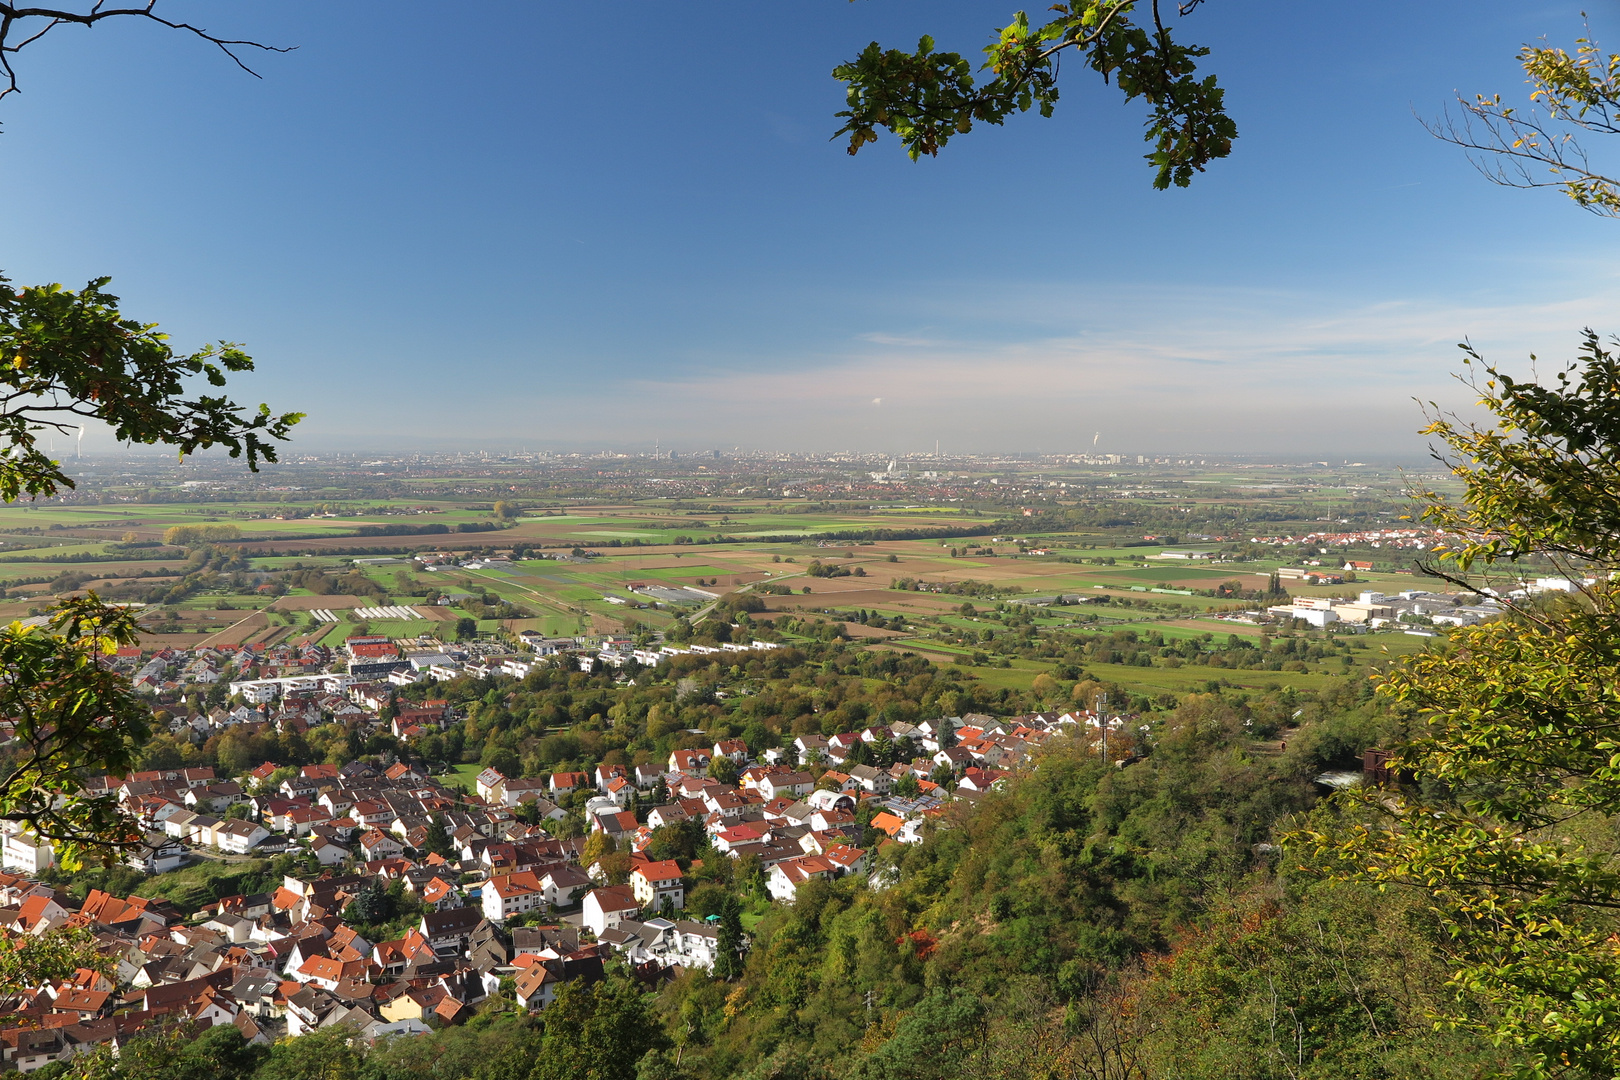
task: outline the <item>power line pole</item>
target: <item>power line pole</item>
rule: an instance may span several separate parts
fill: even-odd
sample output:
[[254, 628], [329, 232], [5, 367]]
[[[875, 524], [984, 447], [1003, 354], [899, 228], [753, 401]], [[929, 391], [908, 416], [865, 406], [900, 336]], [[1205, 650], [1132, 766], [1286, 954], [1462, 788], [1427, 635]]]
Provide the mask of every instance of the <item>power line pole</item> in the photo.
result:
[[1105, 767], [1108, 763], [1108, 747], [1107, 742], [1109, 725], [1105, 710], [1108, 698], [1106, 694], [1098, 694], [1095, 700], [1095, 710], [1101, 732], [1101, 750], [1102, 762]]

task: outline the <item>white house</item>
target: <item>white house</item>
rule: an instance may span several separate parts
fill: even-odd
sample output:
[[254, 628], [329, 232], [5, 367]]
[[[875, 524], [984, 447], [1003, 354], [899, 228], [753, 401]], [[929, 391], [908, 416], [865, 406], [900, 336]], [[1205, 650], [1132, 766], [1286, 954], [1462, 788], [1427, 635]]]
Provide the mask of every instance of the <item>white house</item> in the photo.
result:
[[315, 856], [319, 864], [324, 867], [340, 864], [350, 858], [353, 854], [351, 850], [325, 837], [317, 836], [311, 841], [310, 850]]
[[490, 879], [482, 887], [482, 905], [485, 916], [489, 921], [499, 923], [510, 917], [543, 908], [545, 904], [544, 888], [531, 871], [515, 874], [498, 876]]
[[849, 776], [865, 791], [881, 795], [889, 793], [892, 788], [893, 780], [887, 773], [872, 766], [857, 764], [849, 767]]
[[14, 871], [29, 875], [36, 874], [55, 866], [54, 850], [49, 840], [42, 839], [27, 829], [9, 824], [0, 847], [0, 864], [8, 871]]
[[164, 873], [184, 865], [188, 854], [180, 842], [161, 833], [147, 833], [144, 843], [128, 851], [125, 856], [126, 864], [145, 873], [152, 874]]
[[371, 861], [401, 854], [404, 850], [403, 846], [396, 840], [374, 827], [360, 839], [360, 851], [366, 860]]
[[741, 739], [718, 740], [713, 747], [713, 756], [717, 758], [723, 756], [728, 758], [740, 766], [746, 762], [749, 754], [746, 742]]
[[673, 859], [638, 864], [630, 873], [630, 883], [634, 897], [643, 908], [661, 909], [666, 898], [677, 909], [684, 907], [684, 891], [680, 866]]
[[712, 970], [718, 953], [718, 931], [716, 927], [702, 923], [681, 920], [665, 935], [674, 953], [670, 958], [684, 967]]
[[805, 855], [777, 863], [772, 866], [767, 881], [767, 890], [772, 898], [790, 903], [795, 899], [797, 888], [808, 880], [827, 879], [838, 876], [839, 867], [824, 856]]
[[583, 909], [583, 924], [591, 929], [593, 933], [599, 936], [607, 929], [617, 927], [622, 920], [638, 914], [641, 907], [629, 885], [593, 889], [585, 898]]
[[270, 837], [271, 833], [257, 822], [241, 820], [231, 820], [222, 823], [215, 831], [215, 843], [223, 851], [234, 854], [244, 854]]
[[572, 906], [577, 895], [592, 886], [592, 880], [584, 870], [576, 866], [561, 865], [551, 867], [538, 876], [546, 903], [554, 907], [566, 908]]
[[755, 789], [768, 801], [781, 797], [796, 797], [808, 794], [814, 787], [814, 779], [809, 772], [770, 773], [760, 779]]
[[557, 988], [562, 980], [547, 968], [545, 964], [537, 961], [517, 974], [514, 980], [514, 993], [519, 1007], [530, 1011], [544, 1009], [554, 1000]]

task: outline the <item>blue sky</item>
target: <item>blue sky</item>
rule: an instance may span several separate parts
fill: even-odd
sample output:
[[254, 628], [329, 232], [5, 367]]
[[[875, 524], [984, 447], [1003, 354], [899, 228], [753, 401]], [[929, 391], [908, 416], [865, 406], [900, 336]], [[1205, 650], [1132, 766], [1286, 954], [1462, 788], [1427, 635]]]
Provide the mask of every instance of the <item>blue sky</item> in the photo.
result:
[[[0, 268], [15, 280], [76, 282], [109, 273], [131, 312], [164, 324], [184, 346], [222, 337], [246, 342], [262, 368], [240, 394], [309, 413], [299, 441], [312, 449], [632, 446], [828, 449], [1080, 450], [1159, 451], [1384, 455], [1419, 450], [1417, 397], [1467, 404], [1449, 382], [1464, 335], [1495, 358], [1567, 357], [1582, 325], [1620, 331], [1612, 225], [1554, 195], [1496, 189], [1418, 125], [1460, 91], [1525, 96], [1516, 47], [1541, 35], [1566, 45], [1582, 30], [1578, 4], [1493, 0], [1307, 5], [1268, 0], [1210, 0], [1181, 31], [1208, 44], [1242, 134], [1233, 153], [1184, 191], [1154, 192], [1142, 157], [1141, 112], [1084, 72], [1068, 71], [1057, 118], [1022, 117], [953, 142], [939, 159], [910, 163], [888, 137], [851, 159], [830, 139], [843, 91], [827, 73], [870, 40], [909, 47], [926, 30], [945, 48], [974, 53], [1014, 9], [991, 0], [764, 0], [620, 6], [484, 2], [457, 6], [352, 1], [167, 6], [216, 30], [299, 47], [258, 61], [255, 80], [197, 41], [135, 25], [60, 29], [18, 58], [25, 94], [0, 102]], [[1593, 27], [1620, 48], [1620, 20], [1604, 16]]]

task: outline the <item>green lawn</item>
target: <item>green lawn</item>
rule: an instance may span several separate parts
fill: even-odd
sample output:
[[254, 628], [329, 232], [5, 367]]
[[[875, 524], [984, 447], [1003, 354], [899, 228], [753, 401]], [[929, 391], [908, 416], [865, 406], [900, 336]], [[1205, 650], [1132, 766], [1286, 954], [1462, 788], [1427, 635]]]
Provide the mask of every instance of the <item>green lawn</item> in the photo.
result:
[[402, 620], [378, 619], [367, 622], [373, 635], [383, 635], [391, 638], [404, 639], [415, 638], [424, 633], [432, 633], [438, 628], [449, 627], [453, 630], [453, 625], [430, 620]]
[[[590, 579], [613, 584], [645, 578], [651, 580], [668, 581], [691, 577], [720, 578], [740, 572], [736, 567], [726, 568], [709, 565], [700, 565], [658, 568], [640, 568], [628, 565], [614, 565], [588, 571]], [[620, 560], [622, 564], [630, 560]]]
[[476, 790], [476, 778], [484, 767], [476, 762], [458, 764], [446, 778], [446, 782], [450, 784], [462, 783], [470, 793]]
[[163, 897], [169, 899], [189, 913], [221, 897], [243, 892], [242, 886], [250, 880], [255, 881], [268, 869], [269, 863], [262, 858], [228, 863], [207, 860], [167, 873], [149, 877], [135, 889], [135, 894], [144, 897]]
[[1266, 573], [1256, 569], [1237, 568], [1237, 563], [1230, 568], [1218, 569], [1201, 566], [1195, 563], [1171, 562], [1158, 562], [1148, 567], [1140, 569], [1121, 569], [1117, 567], [1098, 567], [1097, 579], [1122, 578], [1137, 583], [1161, 580], [1176, 581], [1193, 579], [1210, 581], [1210, 588], [1220, 582], [1245, 574]]
[[321, 624], [322, 629], [305, 632], [322, 634], [317, 643], [333, 649], [342, 646], [346, 638], [354, 634], [354, 624], [342, 620], [334, 624], [330, 623]]
[[1128, 621], [1098, 625], [1094, 627], [1078, 626], [1074, 628], [1076, 633], [1098, 633], [1105, 634], [1117, 630], [1133, 630], [1144, 636], [1155, 631], [1168, 640], [1180, 640], [1201, 638], [1207, 634], [1214, 635], [1214, 640], [1223, 641], [1231, 631], [1222, 629], [1221, 624], [1213, 623], [1208, 630], [1202, 630], [1166, 625], [1162, 623], [1150, 621]]

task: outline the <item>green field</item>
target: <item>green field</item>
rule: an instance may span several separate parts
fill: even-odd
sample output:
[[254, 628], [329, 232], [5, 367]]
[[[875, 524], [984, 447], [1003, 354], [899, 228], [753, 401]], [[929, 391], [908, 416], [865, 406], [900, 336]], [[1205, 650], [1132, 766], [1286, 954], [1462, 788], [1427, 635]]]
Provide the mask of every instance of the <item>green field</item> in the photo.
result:
[[1098, 568], [1106, 572], [1103, 576], [1130, 580], [1134, 582], [1200, 580], [1209, 583], [1200, 587], [1208, 588], [1234, 577], [1265, 572], [1248, 565], [1234, 564], [1229, 568], [1219, 569], [1202, 567], [1197, 564], [1179, 563], [1157, 563], [1141, 569], [1120, 569], [1116, 567]]
[[[176, 645], [266, 605], [270, 597], [251, 590], [294, 566], [363, 574], [395, 603], [409, 603], [429, 590], [491, 593], [528, 613], [507, 625], [558, 636], [619, 631], [635, 623], [658, 631], [709, 606], [706, 602], [654, 608], [626, 592], [628, 583], [692, 584], [723, 595], [763, 579], [789, 584], [807, 610], [863, 610], [903, 617], [908, 634], [885, 641], [947, 660], [974, 647], [932, 640], [1009, 629], [1003, 622], [963, 620], [955, 611], [965, 601], [983, 611], [1011, 598], [1065, 593], [1109, 597], [1110, 603], [1023, 611], [1043, 635], [1086, 639], [1121, 627], [1179, 642], [1209, 633], [1218, 644], [1233, 632], [1258, 638], [1258, 631], [1207, 621], [1168, 625], [1241, 605], [1229, 600], [1133, 591], [1163, 584], [1204, 589], [1241, 576], [1249, 583], [1306, 555], [1288, 550], [1225, 544], [1223, 565], [1151, 560], [1161, 545], [1131, 546], [1144, 535], [1284, 534], [1310, 532], [1365, 495], [1353, 484], [1245, 473], [1245, 469], [1157, 470], [1141, 503], [1115, 491], [1142, 482], [1093, 468], [1058, 470], [1074, 487], [1042, 496], [959, 486], [956, 505], [887, 505], [919, 501], [890, 489], [840, 498], [787, 493], [788, 482], [755, 478], [727, 494], [694, 496], [634, 480], [668, 470], [696, 483], [697, 471], [687, 464], [587, 464], [582, 459], [557, 466], [571, 478], [548, 494], [522, 489], [532, 482], [544, 489], [546, 470], [494, 464], [465, 476], [342, 464], [273, 489], [221, 486], [218, 501], [187, 478], [167, 488], [156, 479], [104, 484], [99, 505], [0, 506], [0, 539], [18, 545], [14, 556], [0, 545], [0, 583], [32, 580], [0, 615], [12, 618], [41, 603], [48, 582], [69, 572], [91, 578], [104, 593], [155, 605], [149, 625], [169, 627]], [[208, 550], [150, 560], [129, 557], [152, 549], [110, 550], [127, 531], [150, 543], [172, 524], [234, 523], [254, 556], [245, 574], [238, 559], [182, 578]], [[598, 556], [585, 562], [525, 558], [508, 571], [424, 572], [404, 560], [424, 549], [509, 553], [517, 547], [587, 548]], [[813, 537], [832, 531], [923, 527], [994, 528], [1057, 551], [1055, 558], [1020, 555], [1017, 543], [980, 536], [818, 544]], [[1112, 521], [1107, 527], [1020, 531], [1017, 499], [1040, 501], [1043, 514], [1093, 500]], [[519, 498], [529, 512], [493, 531], [359, 537], [359, 526], [491, 525], [495, 499]], [[1120, 680], [1147, 688], [1239, 675], [1192, 666], [1121, 669]], [[1361, 582], [1329, 588], [1287, 583], [1297, 595], [1353, 597], [1366, 587], [1391, 592], [1424, 584], [1410, 575], [1364, 574]], [[1263, 507], [1268, 525], [1230, 529], [1198, 524], [1201, 508]], [[378, 619], [371, 630], [398, 637], [451, 632], [454, 623]], [[987, 682], [1031, 678], [1047, 665], [1018, 659], [1011, 668], [975, 668]], [[298, 632], [335, 642], [352, 632], [352, 621], [313, 627], [301, 615]], [[811, 561], [862, 569], [864, 576], [809, 580], [805, 575]], [[1241, 673], [1290, 684], [1327, 677], [1314, 662], [1309, 673]], [[940, 594], [889, 589], [900, 576], [947, 588]], [[389, 566], [354, 567], [357, 551], [403, 560]], [[95, 553], [95, 563], [51, 563], [48, 555]], [[166, 619], [173, 613], [207, 612], [206, 622]], [[973, 474], [986, 477], [1024, 471], [1015, 465]], [[1299, 522], [1278, 522], [1278, 509], [1299, 511]], [[1175, 548], [1224, 547], [1184, 538]], [[1421, 647], [1422, 639], [1403, 639], [1391, 651]], [[952, 559], [950, 549], [996, 552]], [[772, 610], [796, 606], [786, 597], [770, 600]], [[1337, 553], [1320, 552], [1322, 563], [1336, 566]], [[275, 520], [275, 514], [335, 514]], [[1385, 552], [1374, 559], [1385, 565], [1401, 557]], [[767, 544], [761, 537], [809, 537]], [[142, 571], [166, 571], [165, 578], [138, 577]], [[701, 543], [722, 534], [736, 542]]]

